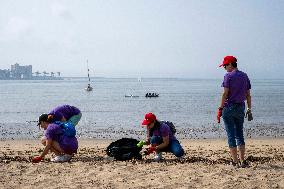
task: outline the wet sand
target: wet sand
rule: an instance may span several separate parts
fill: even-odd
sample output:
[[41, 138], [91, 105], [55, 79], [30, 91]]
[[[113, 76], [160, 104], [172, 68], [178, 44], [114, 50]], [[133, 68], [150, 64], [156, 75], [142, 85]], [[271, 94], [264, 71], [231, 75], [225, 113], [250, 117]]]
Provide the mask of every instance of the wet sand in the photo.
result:
[[[77, 137], [81, 139], [109, 139], [107, 140], [119, 139], [123, 137], [131, 138], [138, 138], [143, 139], [146, 134], [146, 129], [140, 126], [134, 127], [100, 127], [97, 125], [90, 127], [80, 125], [76, 128], [77, 130]], [[226, 138], [226, 134], [223, 123], [220, 125], [216, 123], [195, 127], [189, 124], [188, 127], [181, 127], [177, 126], [177, 131], [176, 136], [180, 139], [215, 139]], [[31, 123], [12, 123], [6, 124], [0, 123], [0, 140], [7, 140], [12, 139], [16, 140], [27, 139], [31, 140], [40, 138], [43, 134], [43, 130], [39, 130], [35, 123], [31, 125]], [[272, 137], [275, 138], [284, 137], [284, 123], [266, 125], [262, 123], [261, 124], [255, 123], [250, 125], [246, 125], [244, 129], [244, 136], [247, 138]]]
[[153, 155], [143, 156], [143, 160], [120, 161], [116, 161], [106, 156], [105, 149], [112, 140], [80, 140], [80, 147], [77, 155], [68, 163], [54, 163], [50, 162], [51, 155], [48, 155], [43, 162], [36, 164], [29, 162], [34, 155], [39, 155], [43, 148], [37, 140], [4, 140], [0, 141], [0, 188], [284, 188], [284, 138], [270, 139], [247, 139], [247, 157], [250, 164], [249, 168], [235, 168], [229, 165], [230, 158], [226, 144], [226, 140], [221, 139], [205, 140], [182, 140], [181, 142], [186, 152], [184, 160], [178, 160], [168, 153], [164, 155], [164, 160], [160, 162], [156, 162], [152, 161]]

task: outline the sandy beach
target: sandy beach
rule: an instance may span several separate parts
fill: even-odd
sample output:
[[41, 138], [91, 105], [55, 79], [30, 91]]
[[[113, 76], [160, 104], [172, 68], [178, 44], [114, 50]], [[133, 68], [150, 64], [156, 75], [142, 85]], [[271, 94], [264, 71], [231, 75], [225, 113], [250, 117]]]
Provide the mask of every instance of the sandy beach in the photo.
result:
[[250, 139], [246, 140], [247, 146], [247, 157], [250, 164], [249, 168], [235, 168], [228, 164], [230, 159], [225, 139], [199, 140], [182, 140], [181, 142], [187, 154], [183, 160], [177, 160], [168, 153], [164, 155], [164, 160], [160, 162], [156, 162], [152, 161], [153, 155], [143, 156], [143, 160], [119, 161], [115, 161], [107, 156], [104, 149], [110, 144], [111, 140], [79, 140], [80, 145], [78, 153], [69, 163], [54, 163], [50, 162], [51, 155], [48, 155], [43, 162], [36, 164], [31, 163], [30, 160], [34, 155], [39, 155], [43, 147], [35, 140], [4, 140], [0, 141], [0, 188], [227, 188], [284, 188], [284, 138], [267, 138], [265, 139]]

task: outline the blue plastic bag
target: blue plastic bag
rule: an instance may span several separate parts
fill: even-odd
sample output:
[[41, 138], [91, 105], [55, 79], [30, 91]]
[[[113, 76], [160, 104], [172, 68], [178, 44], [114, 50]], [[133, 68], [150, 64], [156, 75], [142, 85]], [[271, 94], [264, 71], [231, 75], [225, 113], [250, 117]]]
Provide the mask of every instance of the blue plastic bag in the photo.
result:
[[55, 124], [59, 125], [63, 130], [64, 131], [64, 135], [70, 137], [74, 137], [76, 134], [76, 130], [74, 124], [71, 122], [64, 122], [56, 121]]

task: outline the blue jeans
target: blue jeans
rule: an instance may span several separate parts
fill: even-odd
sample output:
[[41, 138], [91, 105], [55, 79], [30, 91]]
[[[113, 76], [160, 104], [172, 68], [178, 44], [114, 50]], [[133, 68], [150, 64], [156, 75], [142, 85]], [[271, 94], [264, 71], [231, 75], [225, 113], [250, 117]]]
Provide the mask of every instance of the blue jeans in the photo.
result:
[[[184, 155], [184, 151], [182, 147], [177, 139], [172, 139], [172, 141], [171, 139], [167, 148], [160, 150], [166, 152], [170, 152], [174, 154], [176, 157], [180, 157]], [[152, 136], [150, 140], [150, 143], [153, 144], [161, 144], [163, 141], [162, 137], [158, 136]]]
[[243, 133], [243, 127], [245, 112], [244, 113], [245, 108], [244, 105], [240, 104], [234, 104], [228, 107], [224, 107], [223, 112], [222, 110], [222, 115], [225, 126], [225, 127], [227, 134], [229, 147], [231, 148], [243, 145], [245, 145]]

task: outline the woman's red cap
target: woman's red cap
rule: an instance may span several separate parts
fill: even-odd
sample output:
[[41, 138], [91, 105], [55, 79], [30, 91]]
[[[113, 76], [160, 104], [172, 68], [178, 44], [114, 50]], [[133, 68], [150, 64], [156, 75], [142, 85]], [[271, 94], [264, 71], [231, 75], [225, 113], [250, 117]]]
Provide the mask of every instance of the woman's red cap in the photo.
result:
[[234, 62], [236, 63], [237, 62], [237, 58], [236, 58], [233, 56], [225, 56], [222, 64], [219, 65], [219, 67], [223, 67], [221, 66], [227, 65]]
[[152, 113], [151, 112], [146, 114], [145, 113], [145, 118], [142, 122], [142, 125], [149, 125], [147, 124], [151, 123], [156, 120], [156, 116]]

